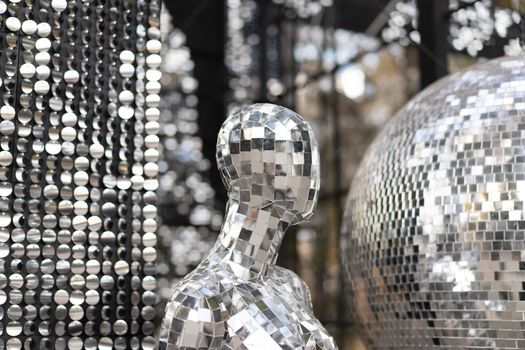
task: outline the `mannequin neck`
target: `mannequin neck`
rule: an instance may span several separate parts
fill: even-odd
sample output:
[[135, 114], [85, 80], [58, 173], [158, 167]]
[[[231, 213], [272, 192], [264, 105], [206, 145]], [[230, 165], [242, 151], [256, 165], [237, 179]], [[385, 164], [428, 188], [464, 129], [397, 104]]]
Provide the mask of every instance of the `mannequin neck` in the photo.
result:
[[246, 203], [231, 199], [228, 203], [225, 220], [218, 238], [207, 260], [222, 264], [236, 275], [244, 279], [254, 280], [266, 275], [268, 268], [274, 265], [277, 259], [278, 253], [285, 231], [289, 224], [281, 220], [280, 215], [273, 206], [264, 208], [251, 207]]

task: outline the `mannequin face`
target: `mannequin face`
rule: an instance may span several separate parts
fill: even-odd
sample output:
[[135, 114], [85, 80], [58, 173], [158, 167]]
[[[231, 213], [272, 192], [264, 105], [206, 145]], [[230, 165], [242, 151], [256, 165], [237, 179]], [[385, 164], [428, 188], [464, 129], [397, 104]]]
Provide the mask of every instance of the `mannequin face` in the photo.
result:
[[320, 182], [320, 169], [318, 147], [310, 125], [298, 115], [289, 109], [271, 104], [255, 104], [229, 116], [219, 132], [217, 147], [217, 161], [224, 183], [228, 190], [230, 199], [239, 201], [240, 205], [271, 212], [272, 216], [291, 224], [307, 220], [312, 216], [317, 200]]

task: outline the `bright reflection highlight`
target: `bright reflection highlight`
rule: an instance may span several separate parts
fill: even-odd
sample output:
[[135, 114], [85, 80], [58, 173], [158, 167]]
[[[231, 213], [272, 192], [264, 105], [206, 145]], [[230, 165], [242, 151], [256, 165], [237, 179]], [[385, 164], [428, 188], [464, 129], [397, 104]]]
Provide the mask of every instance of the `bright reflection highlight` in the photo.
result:
[[366, 78], [364, 72], [356, 65], [347, 65], [338, 70], [336, 77], [336, 89], [350, 99], [356, 100], [362, 98], [364, 95], [366, 87]]

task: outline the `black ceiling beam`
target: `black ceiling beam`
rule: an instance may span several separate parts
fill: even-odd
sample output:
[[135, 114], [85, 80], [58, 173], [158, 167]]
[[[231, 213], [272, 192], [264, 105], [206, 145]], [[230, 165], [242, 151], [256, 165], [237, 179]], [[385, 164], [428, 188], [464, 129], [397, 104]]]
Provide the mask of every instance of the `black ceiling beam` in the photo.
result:
[[448, 44], [449, 25], [448, 16], [449, 11], [448, 0], [417, 0], [418, 14], [418, 28], [420, 35], [420, 44], [418, 45], [420, 61], [420, 86], [421, 90], [438, 79], [448, 74], [447, 62]]
[[372, 22], [379, 16], [384, 16], [389, 14], [383, 9], [389, 4], [391, 0], [334, 0], [335, 12], [335, 27], [349, 30], [357, 32], [365, 32]]

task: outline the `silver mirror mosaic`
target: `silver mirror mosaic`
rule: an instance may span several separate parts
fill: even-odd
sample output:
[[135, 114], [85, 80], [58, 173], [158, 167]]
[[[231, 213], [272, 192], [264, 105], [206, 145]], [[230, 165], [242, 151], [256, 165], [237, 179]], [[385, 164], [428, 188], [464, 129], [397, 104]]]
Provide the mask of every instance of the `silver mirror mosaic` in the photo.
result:
[[156, 203], [159, 117], [160, 60], [159, 0], [126, 1], [122, 0], [13, 0], [0, 2], [0, 207], [0, 349], [154, 349], [153, 320], [155, 316]]
[[390, 122], [369, 149], [353, 182], [349, 196], [342, 242], [343, 261], [349, 281], [353, 314], [361, 324], [362, 334], [374, 349], [525, 349], [525, 335], [523, 327], [525, 297], [525, 57], [519, 56], [498, 59], [479, 64], [445, 78], [425, 89], [405, 106]]
[[234, 349], [337, 349], [332, 338], [313, 314], [308, 287], [292, 272], [275, 265], [279, 247], [288, 226], [307, 220], [312, 215], [318, 196], [320, 176], [318, 147], [311, 126], [298, 115], [286, 108], [270, 104], [254, 104], [230, 115], [224, 123], [219, 133], [217, 145], [217, 162], [229, 196], [224, 223], [214, 247], [197, 268], [176, 285], [167, 306], [162, 325], [159, 348], [163, 350], [185, 348]]

